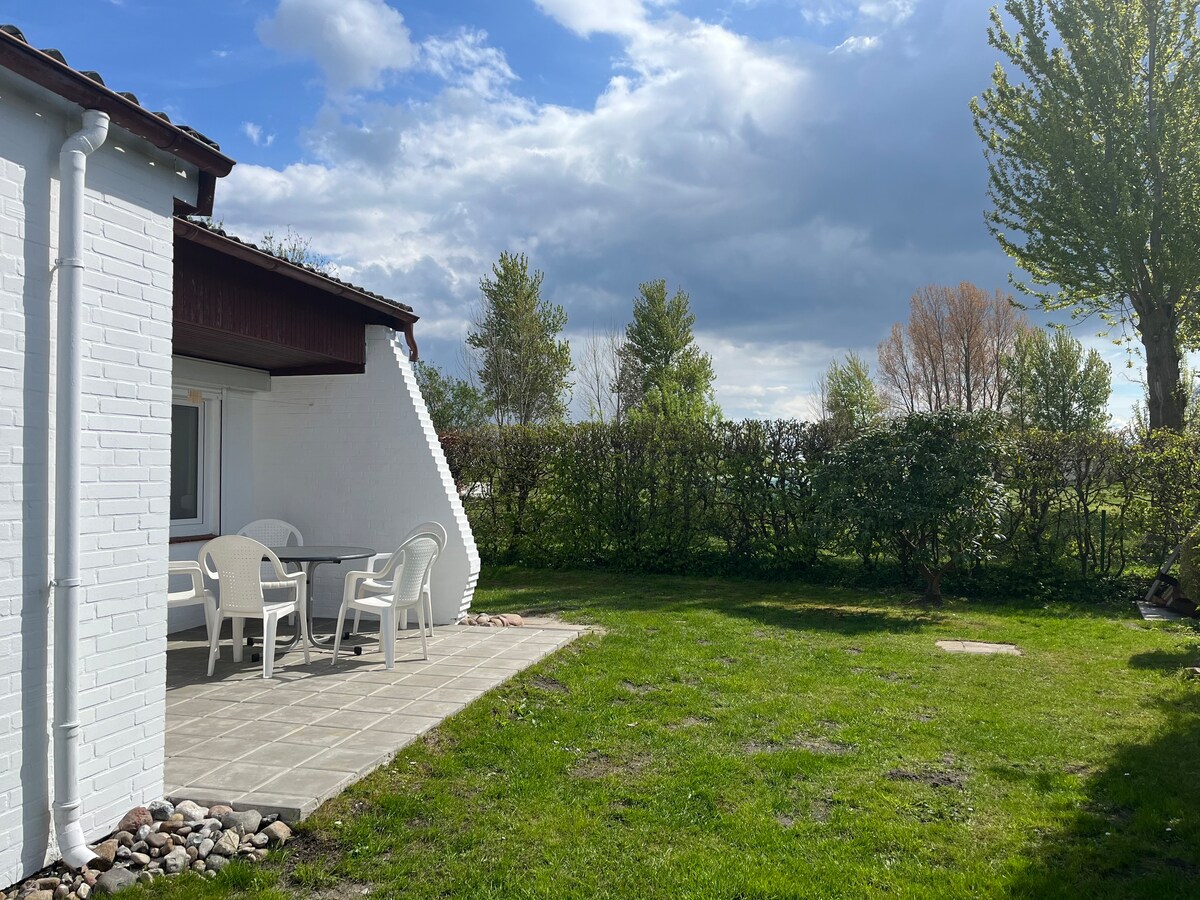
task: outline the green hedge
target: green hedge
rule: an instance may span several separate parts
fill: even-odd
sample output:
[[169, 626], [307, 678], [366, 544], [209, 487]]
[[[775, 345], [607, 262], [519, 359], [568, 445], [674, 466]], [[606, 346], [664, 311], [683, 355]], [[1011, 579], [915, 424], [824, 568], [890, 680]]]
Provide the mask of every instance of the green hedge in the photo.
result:
[[[974, 575], [1005, 567], [1025, 573], [1057, 573], [1087, 580], [1112, 579], [1134, 563], [1156, 565], [1200, 516], [1200, 438], [1163, 433], [1141, 443], [1117, 432], [1080, 435], [1005, 430], [994, 420], [949, 413], [891, 422], [838, 447], [822, 425], [786, 420], [674, 424], [646, 422], [619, 425], [588, 423], [538, 428], [487, 428], [444, 435], [442, 441], [485, 563], [564, 567], [602, 567], [647, 572], [690, 572], [759, 575], [798, 575], [853, 547], [866, 566], [882, 562], [913, 571], [912, 536], [878, 507], [890, 501], [871, 486], [888, 473], [912, 474], [913, 436], [942, 441], [973, 466], [971, 479], [958, 474], [931, 492], [927, 461], [920, 463], [926, 482], [913, 479], [904, 496], [908, 506], [928, 502], [953, 519], [950, 529], [923, 535], [926, 542], [953, 533], [958, 546], [974, 548], [966, 562]], [[966, 515], [997, 484], [999, 518]], [[982, 527], [975, 548], [962, 528]], [[935, 449], [925, 454], [934, 460], [950, 457]], [[871, 534], [853, 534], [870, 522]]]

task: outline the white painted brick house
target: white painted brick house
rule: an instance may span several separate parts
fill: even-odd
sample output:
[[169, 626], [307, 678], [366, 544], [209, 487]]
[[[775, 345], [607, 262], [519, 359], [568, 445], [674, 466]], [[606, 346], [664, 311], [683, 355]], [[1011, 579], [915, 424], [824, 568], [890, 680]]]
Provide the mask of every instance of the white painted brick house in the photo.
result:
[[[435, 622], [455, 621], [468, 607], [480, 567], [475, 546], [397, 330], [412, 344], [412, 314], [405, 307], [285, 263], [177, 218], [178, 213], [210, 213], [215, 183], [233, 164], [202, 136], [168, 123], [53, 57], [31, 48], [14, 28], [0, 29], [0, 886], [13, 883], [60, 855], [51, 810], [63, 813], [58, 746], [72, 732], [77, 804], [66, 798], [67, 811], [89, 842], [105, 834], [128, 808], [162, 796], [167, 629], [198, 624], [199, 618], [167, 622], [167, 558], [194, 558], [203, 536], [234, 531], [254, 518], [277, 517], [296, 522], [312, 543], [360, 544], [390, 550], [420, 520], [440, 520], [451, 534], [434, 586]], [[67, 208], [59, 148], [102, 118], [108, 134], [87, 156], [82, 204], [81, 289], [79, 294], [78, 587], [62, 576], [60, 508], [66, 496], [56, 422], [68, 394], [60, 385], [58, 306], [71, 274], [58, 237]], [[222, 271], [243, 273], [244, 289], [313, 311], [312, 333], [344, 330], [344, 350], [333, 353], [290, 338], [277, 310], [265, 324], [251, 315], [240, 332], [205, 325], [205, 267], [187, 269], [190, 318], [180, 319], [181, 264], [205, 253], [223, 255]], [[56, 617], [55, 573], [79, 613], [72, 705], [55, 718], [65, 674], [54, 669], [66, 617]], [[316, 595], [331, 598], [341, 573], [329, 566]]]

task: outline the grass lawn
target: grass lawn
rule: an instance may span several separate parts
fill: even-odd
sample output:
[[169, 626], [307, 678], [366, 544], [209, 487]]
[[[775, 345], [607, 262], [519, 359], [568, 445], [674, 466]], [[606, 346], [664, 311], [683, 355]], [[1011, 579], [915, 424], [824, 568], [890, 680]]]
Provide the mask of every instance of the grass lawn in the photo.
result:
[[[478, 610], [550, 612], [603, 627], [468, 707], [394, 761], [326, 805], [303, 826], [296, 844], [257, 869], [234, 864], [211, 883], [190, 875], [148, 890], [161, 897], [496, 897], [729, 898], [902, 896], [1200, 897], [1200, 681], [1184, 680], [1180, 667], [1199, 664], [1197, 632], [1189, 625], [1145, 626], [1128, 607], [1052, 608], [953, 603], [934, 609], [904, 597], [779, 583], [555, 572], [489, 571], [475, 603]], [[941, 638], [1010, 642], [1023, 649], [1023, 657], [950, 655], [933, 646]]]

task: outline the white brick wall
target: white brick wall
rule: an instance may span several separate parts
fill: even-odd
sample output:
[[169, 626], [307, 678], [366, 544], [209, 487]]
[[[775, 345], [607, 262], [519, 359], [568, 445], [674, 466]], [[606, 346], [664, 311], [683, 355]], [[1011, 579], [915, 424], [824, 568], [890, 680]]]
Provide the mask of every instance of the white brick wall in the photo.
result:
[[[469, 608], [481, 566], [471, 531], [400, 337], [382, 326], [368, 327], [366, 372], [362, 375], [273, 378], [271, 393], [254, 395], [254, 517], [278, 517], [296, 524], [311, 544], [364, 545], [389, 553], [413, 526], [430, 519], [444, 524], [449, 534], [448, 546], [435, 566], [432, 597], [435, 623], [453, 622]], [[316, 587], [318, 615], [335, 615], [345, 568], [327, 564], [319, 569]], [[234, 532], [245, 523], [225, 520], [224, 529]]]
[[[114, 127], [109, 143], [91, 156], [88, 167], [85, 236], [81, 566], [84, 584], [80, 614], [80, 670], [82, 826], [89, 839], [101, 836], [131, 806], [161, 795], [165, 708], [165, 597], [169, 504], [172, 210], [179, 183], [170, 165], [150, 166], [138, 140]], [[52, 102], [0, 72], [0, 186], [0, 888], [38, 869], [51, 854], [51, 608], [48, 584], [53, 567], [52, 510], [53, 337], [56, 292], [51, 275], [57, 232], [57, 154], [66, 135], [79, 126], [78, 116], [60, 113]]]

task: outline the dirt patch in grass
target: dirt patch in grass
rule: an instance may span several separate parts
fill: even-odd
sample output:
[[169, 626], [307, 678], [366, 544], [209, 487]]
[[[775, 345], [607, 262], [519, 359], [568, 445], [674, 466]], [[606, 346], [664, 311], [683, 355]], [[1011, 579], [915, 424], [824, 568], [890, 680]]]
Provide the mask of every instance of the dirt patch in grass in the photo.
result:
[[825, 736], [814, 736], [802, 735], [783, 743], [775, 742], [747, 741], [742, 746], [742, 752], [746, 755], [750, 755], [781, 752], [798, 749], [818, 755], [841, 756], [853, 751], [854, 747], [839, 743]]
[[650, 766], [651, 760], [648, 755], [639, 755], [623, 760], [614, 759], [596, 751], [591, 751], [571, 767], [570, 772], [571, 777], [580, 779], [593, 780], [614, 776], [622, 778], [635, 777], [643, 773]]
[[1090, 776], [1095, 771], [1093, 767], [1086, 764], [1070, 764], [1064, 767], [1064, 773], [1084, 777]]
[[929, 769], [914, 771], [903, 769], [891, 769], [884, 775], [891, 781], [920, 783], [933, 788], [953, 788], [961, 791], [965, 786], [967, 776], [963, 773], [955, 770]]
[[852, 655], [859, 655], [864, 652], [861, 648], [855, 647], [847, 647], [844, 651]]
[[842, 744], [824, 736], [806, 737], [797, 738], [790, 742], [789, 746], [797, 749], [801, 749], [814, 754], [840, 756], [850, 752], [855, 748]]
[[627, 680], [621, 682], [622, 688], [631, 693], [638, 695], [645, 695], [653, 692], [657, 690], [656, 686], [648, 684], [635, 684]]
[[734, 658], [727, 656], [723, 656], [718, 658], [718, 662], [719, 662], [726, 666], [732, 666], [737, 664], [738, 660]]
[[828, 797], [822, 797], [814, 800], [810, 806], [810, 817], [814, 822], [823, 823], [827, 822], [830, 816], [833, 803], [832, 798]]
[[309, 896], [312, 900], [359, 900], [371, 892], [371, 885], [358, 882], [348, 882], [341, 882], [335, 886], [323, 888], [315, 891]]
[[707, 725], [711, 724], [713, 719], [701, 716], [688, 716], [680, 720], [670, 723], [666, 726], [669, 730], [676, 730]]
[[425, 734], [422, 738], [422, 744], [431, 754], [440, 755], [453, 751], [457, 748], [459, 742], [440, 729], [435, 728]]
[[570, 692], [565, 684], [552, 677], [539, 675], [533, 678], [531, 682], [531, 686], [536, 689], [552, 693], [564, 694]]

